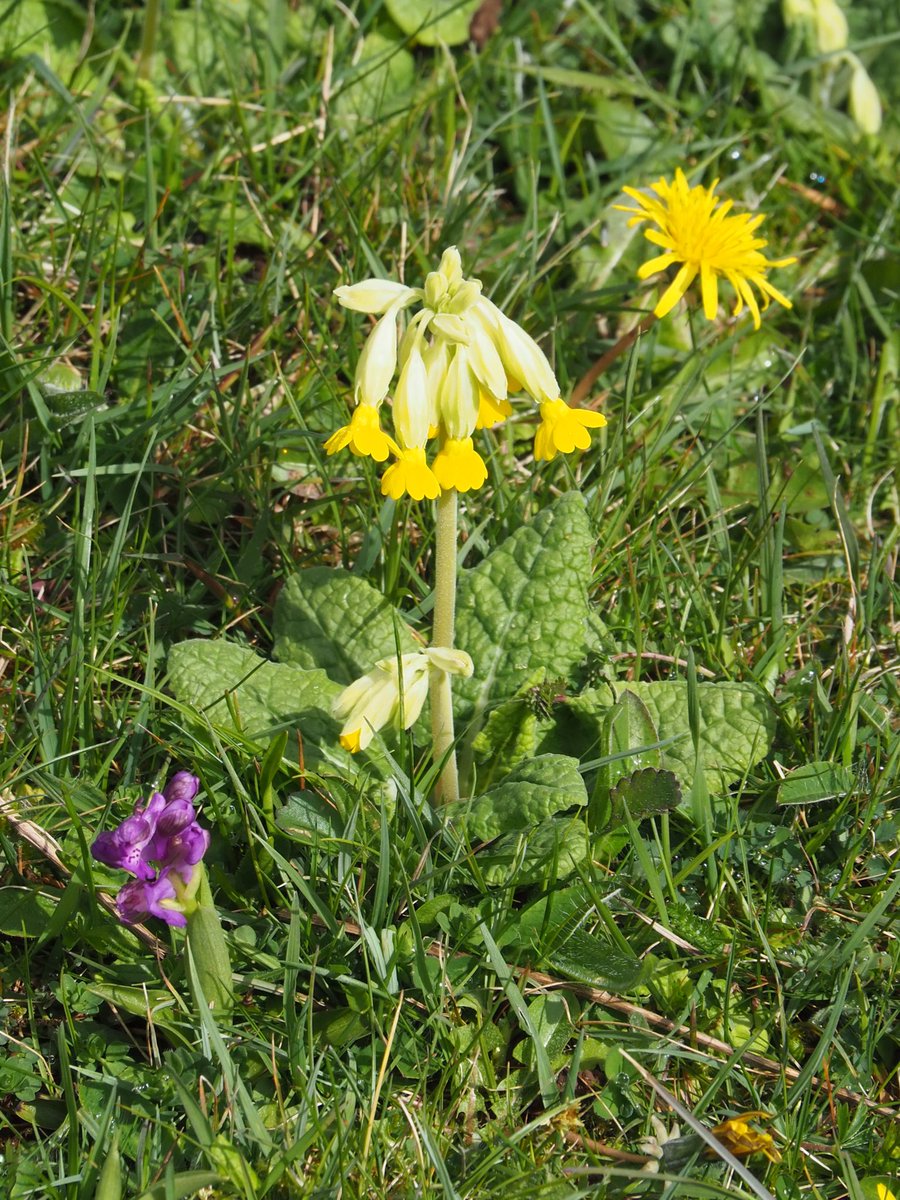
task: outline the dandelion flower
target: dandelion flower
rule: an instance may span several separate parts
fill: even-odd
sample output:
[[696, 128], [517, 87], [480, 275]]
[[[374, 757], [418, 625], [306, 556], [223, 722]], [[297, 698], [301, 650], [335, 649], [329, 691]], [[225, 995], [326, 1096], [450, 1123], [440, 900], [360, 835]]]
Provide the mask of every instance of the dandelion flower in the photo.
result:
[[717, 179], [710, 188], [691, 186], [679, 168], [672, 183], [660, 177], [651, 187], [651, 194], [627, 187], [622, 190], [640, 207], [616, 206], [620, 210], [633, 213], [629, 226], [647, 221], [656, 227], [645, 230], [646, 238], [664, 251], [640, 267], [639, 278], [644, 279], [679, 263], [678, 271], [653, 311], [660, 318], [671, 311], [699, 275], [704, 316], [713, 321], [718, 309], [718, 280], [723, 277], [731, 284], [736, 296], [734, 315], [740, 314], [745, 305], [750, 309], [755, 329], [760, 327], [760, 310], [753, 288], [761, 294], [764, 309], [771, 299], [788, 308], [792, 307], [791, 301], [768, 281], [766, 274], [770, 268], [786, 266], [798, 260], [793, 256], [769, 261], [761, 252], [767, 241], [755, 235], [765, 215], [731, 214], [732, 200], [721, 201], [715, 194]]

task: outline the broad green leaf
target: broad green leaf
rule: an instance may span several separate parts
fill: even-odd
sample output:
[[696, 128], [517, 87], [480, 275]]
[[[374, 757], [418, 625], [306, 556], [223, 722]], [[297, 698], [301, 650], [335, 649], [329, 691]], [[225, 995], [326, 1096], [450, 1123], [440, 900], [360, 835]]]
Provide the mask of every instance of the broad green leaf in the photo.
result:
[[64, 80], [78, 66], [81, 56], [81, 43], [84, 36], [86, 15], [78, 12], [74, 5], [46, 0], [18, 0], [3, 6], [3, 19], [0, 23], [0, 56], [20, 59], [30, 54], [37, 55], [55, 73]]
[[56, 907], [59, 897], [28, 887], [7, 886], [0, 888], [0, 934], [5, 936], [26, 937], [36, 937], [44, 933]]
[[495, 886], [522, 886], [566, 879], [589, 857], [590, 848], [584, 819], [552, 816], [533, 829], [510, 832], [497, 839], [489, 848], [478, 855], [478, 862], [488, 884]]
[[[169, 685], [179, 701], [197, 709], [208, 720], [262, 742], [284, 729], [300, 731], [305, 767], [317, 770], [323, 761], [355, 774], [352, 757], [339, 746], [339, 724], [330, 715], [331, 702], [341, 689], [320, 670], [304, 670], [289, 664], [271, 663], [249, 649], [223, 640], [190, 640], [174, 645], [169, 654]], [[367, 755], [367, 765], [375, 760]]]
[[325, 797], [311, 790], [291, 794], [275, 816], [275, 824], [286, 834], [307, 838], [320, 836], [334, 838], [339, 837], [345, 823], [336, 808], [327, 801]]
[[613, 824], [617, 823], [617, 815], [621, 813], [623, 805], [627, 804], [629, 812], [635, 822], [676, 808], [683, 796], [678, 780], [672, 771], [645, 768], [620, 779], [611, 792]]
[[522, 911], [513, 930], [506, 933], [503, 940], [504, 947], [510, 942], [534, 953], [539, 964], [559, 972], [604, 988], [621, 991], [633, 986], [641, 971], [640, 961], [636, 956], [613, 944], [603, 931], [590, 933], [581, 927], [594, 911], [595, 904], [578, 885], [552, 892]]
[[416, 66], [413, 57], [400, 40], [391, 39], [378, 32], [371, 32], [364, 37], [360, 59], [356, 65], [356, 74], [337, 96], [335, 106], [336, 114], [352, 124], [363, 121], [374, 123], [406, 107], [400, 102], [408, 96], [416, 81]]
[[432, 46], [443, 43], [449, 46], [465, 43], [468, 39], [471, 19], [480, 6], [482, 0], [385, 0], [385, 7], [390, 16], [403, 32], [419, 44]]
[[[748, 684], [725, 682], [705, 682], [698, 685], [701, 755], [707, 786], [711, 792], [720, 792], [741, 779], [749, 769], [766, 755], [774, 735], [775, 716], [767, 697], [760, 689]], [[656, 728], [660, 740], [677, 739], [662, 748], [660, 765], [665, 769], [673, 771], [685, 787], [690, 787], [694, 771], [695, 754], [689, 726], [687, 684], [680, 680], [611, 684], [616, 699], [630, 691], [643, 702]]]
[[697, 948], [710, 953], [720, 953], [733, 939], [734, 933], [726, 927], [692, 912], [685, 904], [669, 902], [667, 906], [668, 921], [675, 933], [684, 938]]
[[277, 599], [274, 616], [274, 652], [279, 661], [310, 670], [321, 667], [334, 682], [347, 684], [369, 671], [378, 659], [395, 656], [398, 644], [402, 654], [420, 647], [402, 619], [385, 598], [369, 583], [340, 568], [314, 567], [291, 576]]
[[518, 529], [473, 570], [461, 571], [457, 602], [457, 643], [474, 659], [474, 677], [453, 682], [460, 723], [471, 720], [480, 725], [489, 706], [514, 696], [536, 669], [544, 667], [550, 675], [567, 676], [584, 655], [588, 610], [586, 594], [590, 580], [592, 535], [580, 493], [566, 493], [528, 525]]
[[540, 686], [546, 674], [543, 668], [535, 672], [517, 694], [491, 711], [483, 728], [474, 740], [473, 747], [478, 764], [478, 784], [487, 791], [496, 778], [501, 778], [524, 759], [533, 756], [537, 745], [538, 719], [532, 691]]
[[484, 842], [510, 832], [528, 831], [555, 813], [587, 803], [587, 793], [576, 760], [562, 755], [543, 755], [520, 762], [495, 788], [471, 801], [459, 801], [445, 807], [444, 811], [450, 821], [461, 824], [471, 842]]
[[793, 805], [814, 804], [838, 798], [845, 795], [854, 788], [856, 781], [854, 772], [848, 768], [838, 764], [818, 761], [806, 764], [791, 772], [781, 783], [778, 790], [777, 802], [782, 805]]
[[599, 987], [621, 992], [633, 987], [641, 975], [641, 963], [637, 956], [627, 952], [604, 937], [577, 930], [562, 944], [547, 955], [547, 964], [554, 970]]

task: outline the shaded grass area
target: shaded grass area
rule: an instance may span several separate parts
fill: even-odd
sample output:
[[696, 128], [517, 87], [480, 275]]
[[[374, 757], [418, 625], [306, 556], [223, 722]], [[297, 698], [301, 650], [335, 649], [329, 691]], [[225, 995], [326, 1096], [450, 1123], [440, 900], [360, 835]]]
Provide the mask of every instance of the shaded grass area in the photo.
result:
[[[722, 1165], [690, 1151], [667, 1185], [638, 1174], [640, 1146], [653, 1112], [673, 1120], [633, 1063], [643, 1065], [710, 1127], [738, 1112], [768, 1111], [780, 1161], [747, 1160], [775, 1196], [872, 1196], [898, 1172], [897, 1079], [897, 581], [897, 43], [890, 5], [854, 5], [850, 32], [882, 92], [887, 119], [879, 137], [861, 138], [844, 110], [847, 77], [771, 4], [685, 8], [600, 3], [506, 5], [484, 46], [432, 49], [403, 38], [380, 3], [164, 7], [150, 85], [135, 79], [142, 11], [54, 7], [24, 4], [3, 43], [11, 80], [0, 225], [0, 498], [4, 804], [2, 890], [0, 1128], [9, 1196], [91, 1197], [116, 1137], [130, 1195], [296, 1196], [738, 1194]], [[483, 440], [490, 483], [462, 506], [469, 567], [564, 491], [581, 489], [596, 536], [591, 592], [603, 634], [582, 681], [705, 677], [754, 683], [771, 695], [779, 719], [773, 751], [729, 795], [709, 797], [704, 821], [682, 808], [601, 840], [581, 877], [585, 926], [640, 954], [645, 972], [623, 995], [538, 972], [560, 931], [521, 928], [537, 889], [488, 886], [473, 854], [432, 814], [420, 788], [424, 764], [412, 740], [397, 747], [399, 795], [390, 811], [377, 789], [328, 784], [326, 828], [290, 836], [270, 826], [271, 805], [309, 794], [293, 737], [283, 758], [177, 704], [166, 687], [166, 653], [185, 638], [224, 636], [269, 653], [273, 598], [298, 566], [345, 565], [373, 583], [426, 631], [433, 535], [428, 508], [383, 501], [371, 463], [322, 453], [323, 438], [344, 420], [365, 324], [333, 303], [332, 287], [376, 273], [418, 282], [447, 244], [551, 354], [565, 394], [654, 306], [658, 293], [635, 280], [646, 246], [614, 208], [622, 185], [642, 186], [680, 166], [766, 217], [772, 249], [800, 257], [777, 277], [795, 305], [750, 321], [706, 323], [696, 302], [650, 328], [596, 383], [609, 425], [589, 455], [534, 468], [528, 414]], [[240, 1005], [222, 1028], [191, 1011], [175, 934], [154, 949], [114, 922], [95, 897], [117, 883], [89, 860], [90, 841], [178, 766], [201, 776], [214, 891], [229, 935]], [[820, 794], [779, 790], [783, 777], [815, 761], [833, 770]]]

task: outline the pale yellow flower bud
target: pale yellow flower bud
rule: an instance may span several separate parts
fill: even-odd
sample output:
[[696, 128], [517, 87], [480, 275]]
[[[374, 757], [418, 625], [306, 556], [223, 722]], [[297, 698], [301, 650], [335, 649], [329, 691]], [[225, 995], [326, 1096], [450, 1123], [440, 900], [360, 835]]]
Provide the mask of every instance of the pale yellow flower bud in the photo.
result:
[[377, 323], [367, 339], [357, 365], [354, 383], [354, 394], [356, 401], [376, 406], [380, 405], [388, 391], [396, 367], [397, 357], [397, 316], [398, 308], [395, 303]]
[[424, 288], [424, 296], [426, 305], [436, 311], [448, 290], [447, 279], [439, 272], [435, 271], [429, 273], [426, 277]]
[[857, 61], [852, 73], [849, 96], [849, 111], [855, 123], [863, 133], [874, 135], [880, 131], [882, 120], [882, 106], [877, 88], [863, 65]]
[[545, 355], [535, 341], [517, 324], [508, 318], [489, 300], [481, 297], [474, 309], [498, 351], [507, 374], [520, 382], [523, 388], [537, 401], [559, 399], [560, 387]]
[[332, 715], [343, 722], [340, 738], [343, 747], [353, 752], [366, 749], [377, 731], [390, 723], [397, 729], [409, 729], [419, 717], [427, 697], [430, 674], [436, 673], [454, 674], [469, 677], [473, 671], [472, 659], [465, 651], [434, 647], [427, 650], [379, 660], [371, 671], [348, 685], [333, 702]]
[[824, 54], [837, 52], [846, 48], [849, 36], [848, 24], [845, 14], [835, 0], [814, 0], [815, 6], [816, 39], [819, 51]]
[[469, 365], [468, 353], [464, 347], [457, 346], [445, 376], [439, 399], [440, 419], [449, 437], [455, 441], [471, 437], [478, 419], [479, 405], [479, 393], [477, 381]]
[[394, 428], [401, 446], [408, 449], [425, 446], [428, 438], [430, 420], [427, 373], [424, 361], [418, 345], [414, 344], [409, 351], [406, 362], [400, 374], [393, 400], [393, 418]]
[[383, 313], [387, 308], [396, 303], [411, 303], [419, 293], [414, 289], [394, 281], [371, 278], [357, 284], [341, 286], [334, 290], [334, 294], [343, 307], [355, 311], [368, 313], [373, 315]]
[[448, 248], [443, 252], [439, 267], [439, 272], [447, 281], [449, 291], [453, 292], [460, 284], [463, 278], [461, 257], [457, 248], [453, 246]]
[[433, 669], [452, 675], [457, 675], [467, 678], [472, 676], [474, 668], [473, 662], [469, 654], [462, 650], [443, 647], [429, 647], [425, 651]]

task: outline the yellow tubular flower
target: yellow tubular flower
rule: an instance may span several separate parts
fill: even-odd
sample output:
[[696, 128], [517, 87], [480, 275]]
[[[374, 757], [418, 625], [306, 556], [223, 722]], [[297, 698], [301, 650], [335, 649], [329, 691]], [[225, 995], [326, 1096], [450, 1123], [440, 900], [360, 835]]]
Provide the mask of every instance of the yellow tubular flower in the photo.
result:
[[535, 437], [534, 455], [537, 460], [552, 461], [559, 452], [569, 453], [575, 449], [586, 450], [590, 445], [589, 428], [602, 428], [608, 423], [602, 414], [589, 409], [577, 409], [569, 406], [560, 398], [540, 404], [541, 422]]
[[772, 1119], [771, 1115], [765, 1112], [753, 1111], [729, 1118], [711, 1130], [713, 1136], [737, 1157], [744, 1157], [760, 1152], [771, 1162], [778, 1162], [782, 1159], [770, 1133], [751, 1128], [750, 1121], [766, 1121]]
[[398, 501], [405, 493], [415, 500], [436, 499], [440, 493], [440, 486], [434, 473], [427, 464], [424, 448], [399, 449], [396, 462], [392, 463], [383, 476], [381, 488], [382, 494]]
[[785, 266], [798, 261], [794, 256], [770, 261], [760, 252], [767, 240], [754, 236], [765, 216], [730, 215], [732, 200], [721, 201], [714, 193], [718, 180], [708, 189], [701, 186], [691, 187], [679, 168], [672, 183], [662, 178], [652, 185], [653, 196], [626, 186], [623, 191], [640, 206], [615, 206], [621, 210], [635, 214], [629, 222], [630, 227], [647, 220], [657, 227], [645, 230], [645, 238], [665, 251], [645, 263], [638, 272], [639, 278], [645, 279], [676, 264], [682, 264], [653, 311], [658, 318], [671, 311], [699, 275], [704, 314], [710, 321], [715, 318], [718, 307], [718, 280], [723, 276], [736, 292], [734, 315], [740, 314], [745, 304], [750, 309], [755, 329], [760, 327], [760, 310], [751, 285], [762, 295], [764, 308], [773, 299], [787, 308], [792, 307], [791, 300], [767, 281], [766, 273], [770, 268]]
[[472, 438], [468, 437], [460, 440], [447, 438], [433, 462], [433, 471], [442, 489], [446, 490], [455, 489], [460, 492], [480, 489], [487, 477], [487, 469], [481, 457], [474, 448]]
[[355, 680], [336, 697], [332, 705], [332, 715], [343, 723], [339, 743], [352, 754], [366, 749], [377, 731], [390, 724], [397, 729], [409, 729], [419, 717], [428, 694], [429, 679], [433, 675], [441, 673], [471, 677], [474, 666], [469, 655], [463, 651], [436, 647], [379, 660], [370, 672]]
[[[420, 289], [374, 278], [335, 289], [336, 297], [345, 308], [378, 316], [360, 355], [354, 381], [354, 399], [374, 411], [384, 402], [399, 371], [390, 405], [396, 442], [387, 440], [370, 411], [362, 411], [326, 441], [329, 454], [348, 445], [355, 453], [367, 453], [383, 462], [390, 452], [395, 458], [382, 479], [382, 493], [392, 497], [437, 498], [441, 489], [465, 491], [481, 487], [487, 478], [486, 466], [470, 441], [476, 429], [488, 429], [512, 414], [509, 393], [524, 390], [542, 409], [543, 422], [536, 439], [536, 456], [549, 461], [561, 452], [587, 448], [591, 441], [587, 430], [606, 423], [599, 414], [568, 409], [560, 398], [560, 387], [549, 361], [536, 341], [482, 294], [481, 281], [464, 277], [458, 248], [445, 249], [437, 269], [428, 273]], [[427, 442], [437, 436], [442, 442], [432, 469], [426, 461]], [[404, 309], [411, 310], [401, 339], [397, 336]]]
[[355, 408], [349, 424], [340, 428], [323, 444], [327, 454], [331, 455], [347, 447], [356, 455], [361, 457], [370, 456], [376, 461], [383, 462], [388, 458], [390, 453], [399, 453], [399, 448], [394, 440], [381, 430], [377, 407], [362, 403]]
[[495, 398], [481, 387], [479, 391], [479, 403], [478, 416], [475, 428], [479, 429], [490, 428], [512, 414], [513, 409], [511, 403], [507, 399], [499, 400]]

